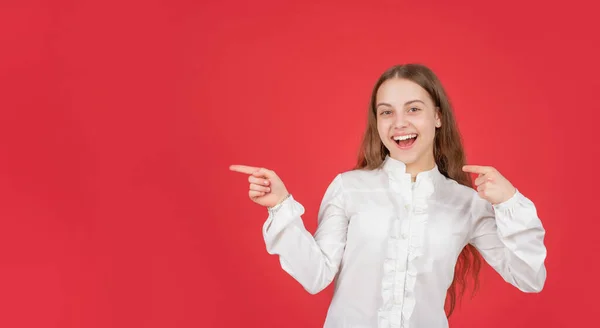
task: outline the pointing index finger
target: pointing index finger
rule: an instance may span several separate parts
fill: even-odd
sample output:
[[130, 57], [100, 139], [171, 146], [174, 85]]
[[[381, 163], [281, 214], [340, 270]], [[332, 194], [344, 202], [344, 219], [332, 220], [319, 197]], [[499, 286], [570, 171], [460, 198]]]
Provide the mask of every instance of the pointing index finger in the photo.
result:
[[493, 168], [489, 166], [469, 165], [464, 165], [463, 167], [463, 171], [466, 172], [474, 173], [479, 174], [485, 174], [490, 172], [493, 171]]
[[248, 174], [252, 174], [257, 171], [259, 170], [259, 168], [250, 166], [242, 165], [232, 165], [228, 168], [232, 171]]

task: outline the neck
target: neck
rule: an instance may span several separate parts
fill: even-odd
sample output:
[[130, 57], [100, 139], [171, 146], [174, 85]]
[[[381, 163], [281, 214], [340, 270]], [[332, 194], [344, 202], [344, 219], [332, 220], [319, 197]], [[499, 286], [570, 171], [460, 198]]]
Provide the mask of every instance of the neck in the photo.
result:
[[435, 166], [436, 164], [435, 162], [432, 158], [431, 160], [424, 163], [413, 163], [406, 166], [406, 172], [410, 174], [411, 175], [411, 179], [413, 182], [416, 181], [416, 178], [419, 173], [432, 170]]

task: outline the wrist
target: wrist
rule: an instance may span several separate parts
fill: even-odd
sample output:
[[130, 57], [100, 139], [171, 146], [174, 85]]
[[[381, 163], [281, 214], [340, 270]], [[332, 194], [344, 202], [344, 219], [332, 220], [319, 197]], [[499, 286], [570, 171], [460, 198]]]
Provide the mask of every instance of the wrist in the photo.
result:
[[290, 193], [286, 193], [286, 195], [282, 198], [274, 205], [268, 208], [269, 211], [274, 211], [280, 207], [287, 199], [291, 197], [291, 195]]

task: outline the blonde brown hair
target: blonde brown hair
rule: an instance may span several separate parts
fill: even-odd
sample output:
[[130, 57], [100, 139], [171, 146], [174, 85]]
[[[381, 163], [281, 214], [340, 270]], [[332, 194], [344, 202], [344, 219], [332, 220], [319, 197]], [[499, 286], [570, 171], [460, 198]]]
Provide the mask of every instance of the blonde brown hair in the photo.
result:
[[[406, 64], [393, 66], [385, 71], [376, 82], [371, 95], [368, 112], [367, 126], [359, 153], [358, 162], [354, 169], [366, 169], [370, 170], [379, 168], [389, 152], [380, 139], [377, 128], [376, 101], [376, 95], [379, 88], [387, 79], [398, 78], [408, 79], [419, 85], [427, 91], [439, 111], [441, 122], [441, 127], [436, 129], [434, 145], [434, 158], [441, 174], [465, 186], [472, 187], [471, 175], [461, 170], [466, 160], [461, 138], [453, 113], [452, 107], [448, 97], [440, 81], [431, 69], [421, 64]], [[479, 254], [473, 246], [469, 244], [461, 251], [455, 268], [454, 279], [448, 290], [446, 302], [447, 317], [450, 317], [455, 309], [457, 296], [462, 297], [466, 289], [470, 272], [474, 282], [474, 293], [478, 287], [478, 277], [481, 266], [481, 259]]]

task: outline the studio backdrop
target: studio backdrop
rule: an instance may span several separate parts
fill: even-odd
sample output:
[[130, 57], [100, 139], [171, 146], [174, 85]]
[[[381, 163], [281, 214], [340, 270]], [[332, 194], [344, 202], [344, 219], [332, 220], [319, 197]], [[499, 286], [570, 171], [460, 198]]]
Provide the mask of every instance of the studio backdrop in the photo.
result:
[[469, 164], [494, 166], [536, 204], [546, 232], [548, 278], [541, 294], [518, 292], [485, 263], [478, 293], [471, 299], [469, 288], [450, 321], [451, 327], [590, 327], [596, 324], [600, 271], [596, 263], [598, 251], [598, 105], [599, 81], [598, 19], [592, 2], [460, 1], [104, 1], [3, 1], [0, 5], [0, 309], [0, 327], [163, 327], [322, 327], [334, 286], [312, 296], [281, 268], [277, 257], [267, 254], [261, 231], [268, 212], [248, 199], [247, 176], [227, 170], [232, 163], [266, 167], [280, 175], [289, 191], [305, 206], [304, 224], [311, 233], [317, 228], [317, 209], [327, 187], [336, 174], [353, 168], [364, 129], [370, 92], [379, 75], [391, 65], [414, 62], [432, 67], [448, 91], [464, 141]]

